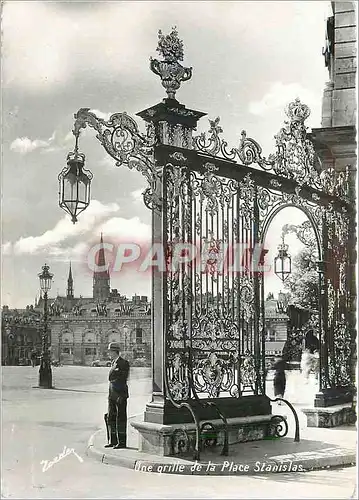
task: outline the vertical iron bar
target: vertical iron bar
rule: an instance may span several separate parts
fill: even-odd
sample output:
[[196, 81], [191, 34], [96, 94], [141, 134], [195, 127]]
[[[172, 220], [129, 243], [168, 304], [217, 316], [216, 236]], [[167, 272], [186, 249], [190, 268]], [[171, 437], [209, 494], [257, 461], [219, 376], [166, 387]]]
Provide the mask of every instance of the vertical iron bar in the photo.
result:
[[206, 234], [207, 252], [206, 259], [207, 259], [205, 267], [205, 274], [206, 290], [205, 294], [206, 300], [206, 312], [208, 312], [208, 245], [209, 241], [208, 239], [209, 235], [208, 230], [208, 210], [206, 210], [206, 225], [205, 223], [206, 230]]

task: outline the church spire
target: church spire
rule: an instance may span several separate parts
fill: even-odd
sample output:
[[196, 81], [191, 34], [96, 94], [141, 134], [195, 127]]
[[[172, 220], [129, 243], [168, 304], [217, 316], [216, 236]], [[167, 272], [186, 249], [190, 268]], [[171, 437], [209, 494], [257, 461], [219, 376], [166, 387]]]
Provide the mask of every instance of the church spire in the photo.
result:
[[73, 299], [74, 297], [73, 281], [72, 272], [71, 263], [70, 261], [69, 273], [67, 283], [67, 299]]
[[103, 234], [101, 233], [100, 243], [100, 247], [97, 256], [96, 261], [96, 265], [102, 269], [99, 271], [95, 270], [93, 277], [93, 298], [99, 300], [104, 300], [109, 297], [110, 293], [110, 278], [108, 270], [106, 268], [106, 264], [104, 248], [103, 243]]

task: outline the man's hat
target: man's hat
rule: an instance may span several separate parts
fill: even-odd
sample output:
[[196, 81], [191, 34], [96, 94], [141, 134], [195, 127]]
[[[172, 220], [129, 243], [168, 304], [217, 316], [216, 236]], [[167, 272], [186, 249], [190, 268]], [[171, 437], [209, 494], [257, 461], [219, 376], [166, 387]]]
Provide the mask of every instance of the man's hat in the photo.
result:
[[120, 344], [117, 342], [110, 342], [108, 346], [108, 350], [120, 351], [121, 349]]

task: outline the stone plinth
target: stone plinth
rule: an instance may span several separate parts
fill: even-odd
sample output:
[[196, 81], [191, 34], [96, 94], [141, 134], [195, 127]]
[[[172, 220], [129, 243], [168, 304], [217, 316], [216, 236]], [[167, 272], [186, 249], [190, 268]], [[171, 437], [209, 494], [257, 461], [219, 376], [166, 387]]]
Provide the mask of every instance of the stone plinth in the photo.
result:
[[348, 404], [338, 405], [326, 407], [316, 407], [312, 408], [302, 409], [307, 418], [307, 427], [317, 427], [326, 428], [335, 427], [346, 424], [353, 424], [356, 418], [354, 409], [352, 404]]
[[[139, 433], [139, 452], [149, 453], [161, 456], [173, 456], [193, 453], [195, 443], [196, 429], [194, 423], [166, 425], [140, 421], [132, 421], [131, 424]], [[270, 435], [270, 422], [273, 417], [272, 414], [256, 416], [231, 418], [227, 419], [229, 445], [241, 442], [245, 442], [259, 440], [263, 439]], [[203, 439], [209, 439], [216, 438], [216, 446], [223, 446], [224, 436], [224, 425], [222, 420], [218, 419], [209, 421], [214, 427], [215, 431], [209, 429], [203, 430]], [[201, 424], [205, 423], [201, 420]]]
[[[271, 413], [271, 406], [270, 401], [267, 396], [262, 396], [251, 395], [238, 398], [229, 397], [209, 399], [202, 399], [200, 403], [191, 399], [191, 405], [195, 413], [200, 421], [212, 421], [219, 418], [215, 407], [206, 403], [213, 402], [227, 419], [239, 417], [246, 417], [268, 415]], [[144, 414], [144, 421], [164, 425], [188, 424], [193, 422], [190, 412], [184, 407], [177, 409], [169, 400], [158, 397], [154, 397], [152, 402], [146, 405], [146, 410]]]

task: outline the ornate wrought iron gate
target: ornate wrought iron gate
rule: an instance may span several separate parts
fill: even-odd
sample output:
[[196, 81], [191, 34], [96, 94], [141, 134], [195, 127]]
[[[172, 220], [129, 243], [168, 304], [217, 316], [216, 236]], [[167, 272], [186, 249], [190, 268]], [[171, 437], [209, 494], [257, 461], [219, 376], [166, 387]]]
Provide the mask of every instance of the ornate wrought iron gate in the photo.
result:
[[[243, 132], [239, 147], [227, 152], [227, 143], [220, 138], [219, 120], [212, 121], [209, 140], [203, 135], [193, 139], [193, 149], [186, 150], [162, 145], [155, 148], [156, 163], [161, 166], [164, 186], [162, 204], [165, 214], [167, 256], [176, 262], [167, 272], [166, 293], [168, 312], [166, 316], [165, 367], [168, 396], [177, 401], [198, 397], [214, 399], [265, 393], [264, 359], [264, 275], [258, 264], [264, 264], [265, 249], [256, 245], [264, 242], [270, 224], [275, 215], [285, 207], [297, 207], [307, 215], [314, 231], [318, 247], [318, 279], [320, 283], [320, 325], [321, 363], [320, 388], [352, 386], [350, 361], [353, 357], [353, 330], [351, 325], [350, 287], [348, 281], [350, 270], [350, 225], [353, 221], [350, 200], [348, 172], [320, 171], [319, 160], [308, 137], [304, 123], [309, 114], [309, 108], [296, 100], [286, 109], [289, 120], [276, 137], [278, 151], [267, 159], [262, 156], [260, 146]], [[187, 243], [192, 257], [188, 262], [178, 264], [178, 248], [184, 249]], [[236, 244], [249, 246], [241, 263], [236, 262]], [[193, 260], [193, 244], [198, 252]]]
[[[153, 212], [153, 241], [163, 247], [164, 269], [153, 273], [153, 336], [154, 362], [153, 373], [154, 399], [158, 395], [177, 404], [203, 399], [220, 403], [223, 399], [265, 395], [264, 346], [264, 268], [259, 267], [264, 263], [265, 250], [257, 246], [264, 244], [268, 229], [274, 216], [285, 207], [297, 207], [306, 214], [314, 231], [318, 247], [318, 277], [320, 293], [319, 330], [321, 356], [320, 389], [349, 388], [354, 384], [352, 365], [355, 347], [355, 312], [353, 308], [353, 286], [351, 282], [355, 261], [352, 231], [355, 225], [353, 199], [349, 184], [349, 173], [322, 168], [306, 130], [305, 121], [309, 114], [309, 108], [297, 99], [286, 110], [288, 120], [276, 137], [276, 152], [265, 159], [258, 143], [242, 132], [238, 147], [230, 149], [222, 137], [218, 118], [210, 123], [209, 135], [203, 134], [193, 138], [192, 133], [203, 113], [188, 109], [175, 100], [175, 92], [183, 81], [191, 77], [191, 70], [180, 65], [178, 61], [183, 59], [183, 47], [175, 30], [166, 37], [160, 33], [158, 50], [164, 57], [163, 61], [151, 60], [151, 68], [160, 76], [169, 98], [138, 114], [148, 123], [147, 134], [141, 134], [135, 121], [125, 113], [113, 114], [107, 122], [97, 117], [87, 109], [81, 109], [75, 116], [74, 133], [78, 140], [80, 129], [89, 125], [95, 129], [99, 140], [118, 165], [125, 165], [142, 173], [150, 184], [144, 193], [144, 201]], [[246, 245], [248, 249], [240, 263], [236, 245]], [[196, 258], [183, 258], [182, 251], [196, 253]]]

